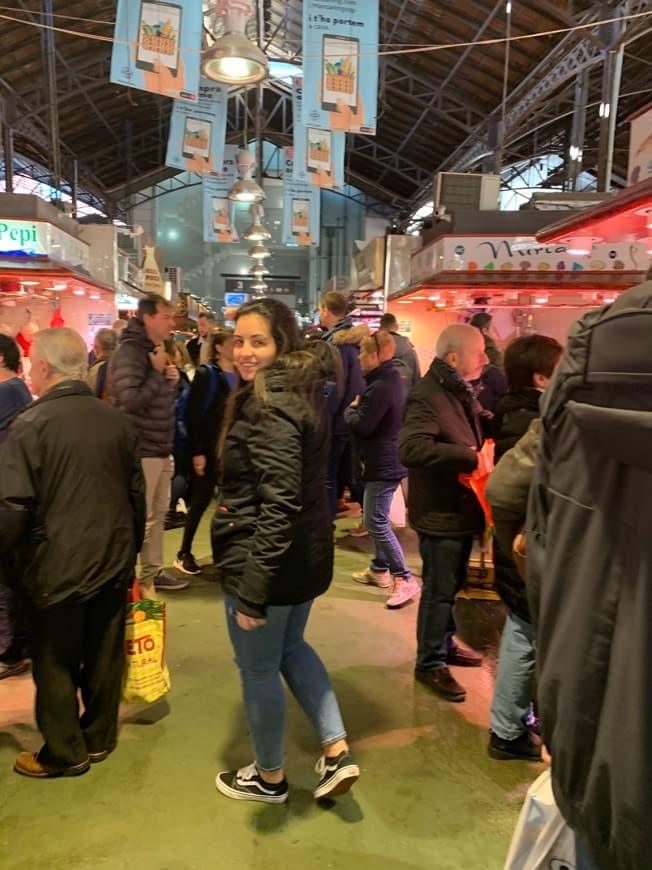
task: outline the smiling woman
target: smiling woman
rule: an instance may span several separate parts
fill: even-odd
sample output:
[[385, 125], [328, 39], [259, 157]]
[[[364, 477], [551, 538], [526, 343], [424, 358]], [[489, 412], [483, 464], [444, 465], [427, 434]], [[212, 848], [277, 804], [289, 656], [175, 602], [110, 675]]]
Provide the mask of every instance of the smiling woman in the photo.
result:
[[348, 791], [360, 773], [351, 756], [339, 707], [323, 663], [302, 637], [314, 599], [326, 591], [332, 579], [333, 541], [327, 500], [326, 471], [329, 448], [329, 428], [320, 357], [303, 349], [294, 314], [278, 300], [264, 299], [243, 305], [237, 312], [234, 333], [234, 361], [240, 373], [241, 384], [233, 396], [221, 443], [222, 488], [212, 527], [214, 558], [224, 582], [227, 624], [243, 686], [245, 708], [256, 761], [244, 769], [220, 772], [215, 782], [219, 792], [234, 799], [281, 803], [287, 800], [288, 788], [284, 773], [285, 695], [280, 678], [281, 673], [319, 734], [323, 754], [318, 762], [319, 781], [314, 792], [315, 798], [332, 797]]

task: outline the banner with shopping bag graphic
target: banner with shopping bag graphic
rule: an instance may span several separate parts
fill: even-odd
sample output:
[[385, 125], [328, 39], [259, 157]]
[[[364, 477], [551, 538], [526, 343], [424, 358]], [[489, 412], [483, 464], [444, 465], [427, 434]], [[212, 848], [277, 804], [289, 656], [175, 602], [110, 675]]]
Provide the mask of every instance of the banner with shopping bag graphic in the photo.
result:
[[344, 183], [345, 133], [309, 125], [304, 125], [302, 121], [302, 101], [303, 79], [296, 76], [293, 80], [293, 177], [296, 181], [310, 183], [323, 189], [343, 189]]
[[283, 228], [282, 236], [284, 245], [301, 246], [320, 245], [320, 236], [321, 193], [320, 188], [307, 182], [296, 181], [293, 176], [293, 151], [292, 147], [285, 147], [284, 152], [283, 193]]
[[222, 166], [222, 174], [218, 177], [202, 176], [203, 229], [203, 238], [205, 242], [235, 243], [240, 240], [235, 227], [235, 203], [228, 199], [228, 191], [236, 182], [238, 178], [238, 172], [236, 162], [237, 145], [226, 145], [224, 149], [224, 158]]
[[223, 167], [228, 103], [228, 88], [203, 77], [200, 83], [199, 96], [196, 104], [183, 100], [175, 100], [172, 109], [166, 156], [166, 165], [177, 169], [214, 176], [221, 176]]
[[110, 80], [114, 83], [184, 100], [197, 101], [199, 94], [200, 72], [203, 25], [202, 0], [176, 0], [172, 2], [159, 2], [155, 0], [118, 0], [111, 63]]
[[140, 598], [136, 581], [132, 595], [132, 600], [127, 606], [127, 612], [125, 632], [125, 647], [126, 665], [122, 697], [124, 701], [152, 703], [167, 694], [171, 686], [169, 671], [165, 662], [166, 626], [166, 604], [160, 601]]
[[379, 0], [316, 0], [303, 0], [303, 93], [302, 120], [305, 126], [313, 125], [331, 130], [375, 135], [377, 119]]

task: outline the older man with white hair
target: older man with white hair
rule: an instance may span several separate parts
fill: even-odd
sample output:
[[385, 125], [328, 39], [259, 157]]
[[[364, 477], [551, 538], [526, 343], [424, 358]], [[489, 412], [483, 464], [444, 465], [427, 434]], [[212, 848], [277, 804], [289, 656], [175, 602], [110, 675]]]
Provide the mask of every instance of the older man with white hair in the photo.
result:
[[[22, 568], [21, 581], [31, 604], [33, 677], [36, 685], [36, 718], [45, 741], [39, 753], [21, 752], [14, 763], [15, 772], [37, 778], [78, 775], [87, 772], [90, 763], [101, 761], [116, 747], [117, 721], [124, 664], [124, 635], [126, 588], [134, 576], [136, 558], [143, 539], [145, 519], [144, 489], [135, 429], [126, 416], [95, 398], [85, 381], [87, 352], [83, 339], [73, 329], [46, 329], [36, 334], [31, 351], [33, 391], [40, 397], [13, 420], [0, 456], [0, 559], [13, 552]], [[78, 689], [85, 707], [79, 717]]]
[[455, 640], [454, 600], [465, 579], [474, 535], [484, 528], [483, 510], [472, 490], [461, 482], [460, 475], [472, 473], [478, 467], [478, 455], [484, 440], [480, 417], [481, 409], [470, 388], [470, 382], [479, 377], [487, 360], [483, 335], [477, 328], [456, 323], [445, 328], [437, 341], [435, 358], [428, 371], [409, 394], [399, 439], [400, 460], [408, 469], [408, 512], [410, 525], [418, 532], [423, 566], [423, 585], [417, 620], [417, 656], [415, 678], [447, 700], [458, 702], [465, 700], [466, 692], [450, 672], [449, 666], [473, 667], [481, 664], [481, 656], [458, 645]]

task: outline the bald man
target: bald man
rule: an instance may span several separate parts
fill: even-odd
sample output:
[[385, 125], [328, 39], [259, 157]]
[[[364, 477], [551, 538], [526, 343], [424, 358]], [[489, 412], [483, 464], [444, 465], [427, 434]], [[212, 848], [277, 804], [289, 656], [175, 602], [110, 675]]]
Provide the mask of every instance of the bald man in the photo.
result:
[[465, 701], [466, 692], [450, 671], [449, 666], [473, 667], [481, 665], [481, 656], [458, 645], [455, 640], [454, 602], [456, 594], [464, 583], [474, 536], [484, 529], [484, 517], [482, 509], [472, 490], [460, 482], [459, 475], [472, 473], [478, 465], [478, 453], [484, 441], [480, 415], [482, 410], [471, 391], [470, 382], [478, 378], [487, 360], [483, 334], [473, 326], [455, 324], [443, 330], [436, 344], [436, 356], [427, 373], [412, 390], [407, 401], [399, 442], [400, 461], [408, 468], [408, 512], [410, 525], [418, 532], [423, 566], [423, 585], [417, 620], [417, 655], [415, 678], [446, 699], [455, 702]]

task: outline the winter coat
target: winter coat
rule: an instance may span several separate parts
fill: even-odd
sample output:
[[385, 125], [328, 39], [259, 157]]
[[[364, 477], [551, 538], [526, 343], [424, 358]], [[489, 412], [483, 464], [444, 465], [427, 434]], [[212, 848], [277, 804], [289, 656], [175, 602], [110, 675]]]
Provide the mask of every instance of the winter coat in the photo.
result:
[[17, 375], [0, 383], [0, 446], [7, 437], [8, 428], [11, 422], [20, 411], [32, 401], [32, 396], [24, 381]]
[[299, 604], [311, 600], [326, 591], [331, 582], [333, 565], [333, 542], [326, 487], [328, 453], [330, 449], [329, 424], [322, 384], [318, 383], [314, 405], [292, 388], [293, 371], [286, 368], [282, 357], [263, 372], [268, 397], [264, 407], [256, 396], [252, 384], [242, 385], [234, 396], [235, 418], [226, 436], [221, 461], [222, 472], [219, 504], [212, 523], [212, 543], [215, 560], [220, 570], [225, 592], [238, 598], [238, 611], [254, 617], [264, 617], [267, 606]]
[[485, 489], [485, 496], [491, 507], [495, 527], [494, 548], [494, 565], [496, 590], [506, 605], [518, 616], [527, 622], [531, 621], [524, 579], [513, 557], [513, 540], [525, 525], [528, 497], [538, 453], [541, 435], [541, 419], [535, 419], [521, 439], [505, 453], [490, 476]]
[[[198, 367], [190, 387], [187, 409], [187, 428], [190, 444], [191, 456], [206, 456], [210, 463], [214, 461], [217, 442], [230, 390], [228, 382], [224, 374], [218, 366], [212, 365], [209, 371], [208, 366], [203, 365]], [[214, 377], [215, 381], [210, 380]]]
[[478, 401], [484, 410], [493, 413], [500, 399], [507, 393], [508, 387], [507, 381], [501, 369], [494, 365], [490, 364], [484, 367], [482, 374], [477, 383], [476, 392]]
[[490, 365], [495, 366], [498, 368], [502, 368], [503, 362], [503, 355], [493, 338], [485, 333], [483, 333], [485, 344], [485, 352], [489, 360]]
[[345, 420], [352, 430], [361, 467], [360, 479], [364, 481], [397, 481], [407, 476], [407, 471], [398, 459], [398, 438], [405, 401], [405, 388], [393, 361], [389, 360], [364, 376], [367, 386], [357, 407], [348, 407], [344, 413]]
[[111, 403], [126, 413], [136, 427], [139, 437], [141, 457], [167, 457], [172, 452], [175, 428], [175, 400], [178, 386], [166, 379], [164, 375], [153, 368], [149, 354], [155, 347], [146, 334], [144, 325], [140, 319], [132, 318], [122, 333], [120, 345], [110, 359], [107, 380], [107, 394]]
[[540, 401], [542, 393], [534, 388], [517, 391], [510, 391], [500, 399], [495, 408], [494, 417], [491, 424], [495, 445], [495, 461], [497, 462], [504, 453], [513, 447], [528, 429], [532, 421], [540, 416]]
[[395, 342], [395, 348], [394, 359], [399, 360], [406, 365], [409, 374], [409, 387], [414, 386], [421, 377], [419, 360], [414, 347], [407, 337], [392, 331], [391, 334]]
[[366, 324], [354, 325], [350, 317], [346, 317], [341, 320], [322, 336], [323, 340], [333, 343], [339, 350], [342, 363], [342, 379], [343, 389], [339, 404], [333, 417], [332, 427], [333, 437], [348, 440], [350, 436], [350, 431], [344, 419], [344, 411], [358, 395], [362, 394], [365, 384], [359, 361], [359, 345], [362, 338], [370, 335]]
[[554, 795], [563, 816], [588, 846], [597, 865], [612, 870], [637, 870], [650, 866], [652, 851], [652, 775], [650, 699], [652, 695], [652, 546], [652, 352], [652, 280], [625, 291], [614, 304], [586, 314], [571, 329], [566, 351], [542, 400], [543, 435], [528, 506], [527, 531], [528, 594], [536, 631], [540, 711], [545, 741], [553, 756], [552, 773]]
[[145, 521], [144, 487], [134, 428], [126, 417], [108, 405], [96, 399], [85, 382], [72, 380], [61, 382], [24, 410], [12, 423], [7, 440], [0, 451], [0, 562], [11, 552], [19, 553], [16, 562], [22, 566], [22, 583], [37, 608], [48, 608], [66, 600], [83, 601], [108, 582], [126, 586], [133, 579], [137, 554], [142, 544]]
[[481, 409], [464, 382], [445, 362], [436, 358], [425, 375], [412, 390], [407, 400], [402, 427], [399, 436], [399, 459], [408, 469], [408, 512], [410, 525], [418, 532], [431, 536], [458, 537], [482, 531], [484, 524], [483, 510], [473, 492], [459, 481], [459, 473], [472, 473], [478, 465], [477, 451], [482, 447], [484, 438], [479, 418]]

